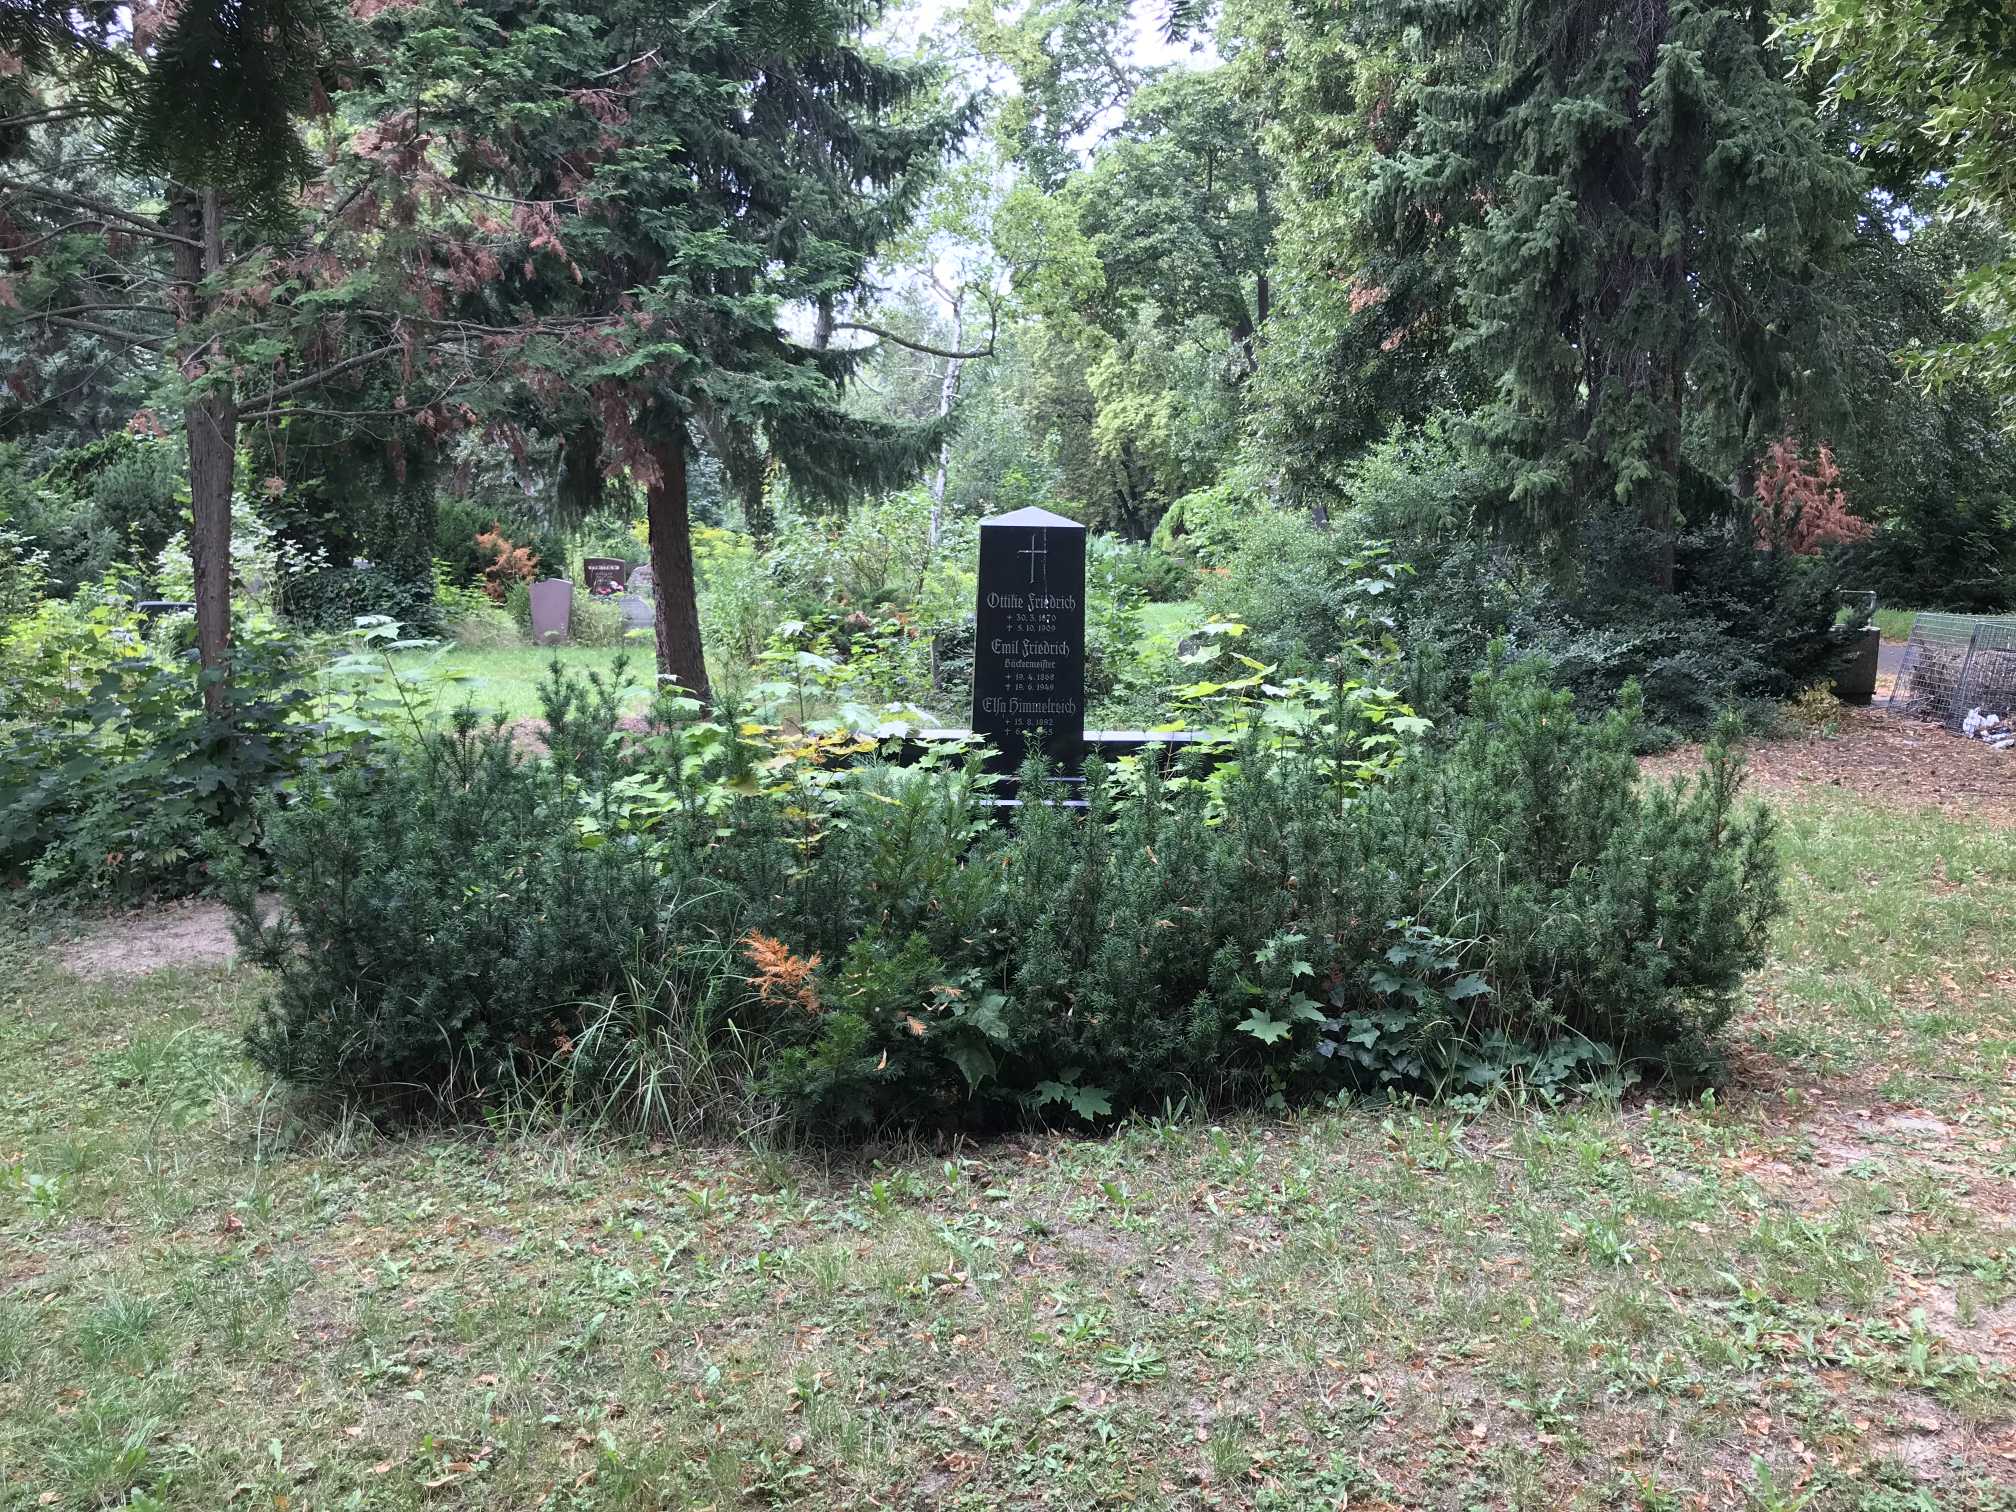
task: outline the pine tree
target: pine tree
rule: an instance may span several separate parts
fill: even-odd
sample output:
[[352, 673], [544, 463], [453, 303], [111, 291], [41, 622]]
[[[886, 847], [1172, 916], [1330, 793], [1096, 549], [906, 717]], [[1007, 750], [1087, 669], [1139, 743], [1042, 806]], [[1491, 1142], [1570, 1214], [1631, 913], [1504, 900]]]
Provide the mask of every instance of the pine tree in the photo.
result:
[[840, 396], [869, 349], [823, 343], [823, 332], [873, 327], [832, 317], [866, 287], [874, 249], [910, 212], [971, 110], [937, 100], [933, 70], [877, 56], [860, 38], [881, 7], [851, 0], [601, 0], [588, 4], [429, 1], [379, 12], [372, 25], [390, 34], [392, 64], [372, 86], [378, 149], [397, 143], [421, 165], [406, 222], [418, 257], [493, 270], [457, 288], [447, 322], [493, 330], [505, 378], [468, 400], [494, 420], [530, 415], [540, 430], [569, 437], [576, 494], [591, 424], [602, 469], [625, 469], [647, 489], [660, 672], [693, 692], [707, 692], [690, 538], [686, 475], [697, 442], [714, 437], [748, 499], [757, 443], [800, 491], [825, 498], [851, 495], [914, 477], [937, 448], [939, 427], [889, 424], [849, 414]]
[[1459, 278], [1468, 325], [1465, 341], [1495, 378], [1495, 391], [1474, 417], [1474, 438], [1498, 467], [1512, 515], [1544, 540], [1562, 541], [1591, 513], [1626, 508], [1669, 541], [1657, 576], [1671, 587], [1671, 537], [1682, 497], [1683, 440], [1704, 429], [1734, 430], [1752, 452], [1778, 431], [1786, 398], [1805, 381], [1798, 314], [1810, 309], [1813, 284], [1854, 229], [1856, 175], [1824, 137], [1766, 41], [1766, 12], [1749, 0], [1423, 0], [1406, 8], [1438, 51], [1487, 52], [1489, 66], [1423, 93], [1407, 149], [1377, 164], [1376, 197], [1391, 225], [1408, 209], [1459, 218], [1481, 204], [1482, 223], [1463, 245]]
[[[24, 310], [19, 322], [61, 331], [85, 330], [174, 365], [187, 435], [198, 643], [206, 710], [224, 716], [231, 640], [230, 515], [240, 413], [237, 373], [245, 358], [233, 341], [245, 325], [228, 288], [247, 250], [265, 251], [292, 224], [296, 190], [312, 166], [295, 126], [319, 88], [316, 67], [325, 15], [320, 0], [192, 0], [172, 6], [74, 6], [59, 0], [18, 0], [0, 13], [0, 169], [0, 208], [0, 244], [9, 249], [0, 302]], [[88, 188], [51, 173], [42, 134], [65, 129], [88, 134], [104, 156]], [[131, 316], [154, 311], [172, 320], [172, 334]], [[40, 297], [24, 302], [12, 294], [16, 277]], [[146, 249], [137, 257], [122, 252], [128, 242]]]

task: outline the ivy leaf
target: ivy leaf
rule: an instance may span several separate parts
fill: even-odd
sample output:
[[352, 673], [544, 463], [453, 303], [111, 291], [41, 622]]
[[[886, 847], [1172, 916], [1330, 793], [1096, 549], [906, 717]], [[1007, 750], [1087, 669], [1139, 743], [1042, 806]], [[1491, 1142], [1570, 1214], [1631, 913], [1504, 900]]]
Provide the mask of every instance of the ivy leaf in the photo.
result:
[[1320, 1007], [1305, 994], [1298, 992], [1291, 997], [1286, 1006], [1289, 1019], [1293, 1021], [1312, 1022], [1323, 1022], [1326, 1016]]

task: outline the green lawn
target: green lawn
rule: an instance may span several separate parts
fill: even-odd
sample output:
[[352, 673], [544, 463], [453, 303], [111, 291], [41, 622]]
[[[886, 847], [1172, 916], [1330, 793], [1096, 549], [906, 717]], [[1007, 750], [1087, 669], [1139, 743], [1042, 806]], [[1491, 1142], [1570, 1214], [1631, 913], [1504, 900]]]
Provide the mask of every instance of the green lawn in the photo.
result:
[[21, 928], [0, 929], [0, 1505], [177, 1508], [1138, 1507], [1965, 1509], [2016, 1508], [2016, 1248], [2016, 975], [2016, 836], [1837, 795], [1787, 809], [1791, 916], [1733, 1031], [1735, 1078], [1714, 1098], [1450, 1112], [1402, 1105], [1208, 1122], [1179, 1105], [1097, 1140], [1063, 1134], [855, 1155], [626, 1146], [545, 1127], [476, 1128], [381, 1139], [351, 1124], [303, 1120], [237, 1058], [258, 976], [215, 969], [90, 985]]
[[1175, 635], [1187, 632], [1203, 621], [1203, 614], [1200, 606], [1194, 600], [1143, 604], [1137, 612], [1141, 635], [1144, 640], [1159, 635]]
[[1902, 643], [1909, 640], [1917, 613], [1915, 609], [1879, 608], [1874, 616], [1883, 640]]
[[536, 717], [541, 713], [539, 687], [555, 659], [572, 673], [612, 676], [619, 655], [628, 659], [628, 675], [633, 687], [626, 705], [640, 711], [649, 703], [655, 683], [654, 646], [647, 636], [619, 648], [589, 648], [569, 645], [547, 648], [525, 646], [495, 649], [462, 648], [451, 644], [438, 651], [399, 653], [397, 664], [402, 676], [430, 674], [442, 679], [434, 694], [437, 705], [445, 711], [467, 702], [486, 712], [499, 712], [514, 720]]
[[628, 656], [630, 675], [638, 686], [631, 700], [640, 708], [649, 702], [655, 674], [654, 649], [646, 638], [622, 650], [570, 647], [475, 650], [451, 647], [439, 654], [438, 667], [444, 675], [459, 680], [444, 700], [458, 704], [466, 699], [482, 709], [504, 713], [513, 720], [539, 715], [538, 686], [556, 658], [572, 672], [594, 671], [609, 676], [619, 655]]

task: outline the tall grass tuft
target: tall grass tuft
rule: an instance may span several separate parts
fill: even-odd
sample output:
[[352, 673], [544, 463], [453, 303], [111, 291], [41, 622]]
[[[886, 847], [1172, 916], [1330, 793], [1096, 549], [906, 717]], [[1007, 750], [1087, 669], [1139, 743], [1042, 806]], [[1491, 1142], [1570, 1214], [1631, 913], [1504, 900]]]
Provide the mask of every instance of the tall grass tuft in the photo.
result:
[[754, 1001], [729, 944], [709, 936], [687, 939], [661, 959], [649, 960], [640, 951], [626, 968], [622, 987], [605, 999], [580, 1005], [582, 1028], [556, 1055], [553, 1067], [565, 1112], [589, 1122], [660, 1137], [723, 1136], [745, 1140], [768, 1133], [779, 1124], [779, 1109], [756, 1089], [763, 1040], [735, 1019], [737, 1009]]

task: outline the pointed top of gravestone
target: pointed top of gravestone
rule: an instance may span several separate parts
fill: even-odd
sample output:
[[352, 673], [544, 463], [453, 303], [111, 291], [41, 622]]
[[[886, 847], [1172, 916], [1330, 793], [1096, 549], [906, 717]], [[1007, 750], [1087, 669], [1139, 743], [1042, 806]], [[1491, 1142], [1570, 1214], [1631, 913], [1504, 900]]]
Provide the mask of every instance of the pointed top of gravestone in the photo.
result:
[[1030, 528], [1060, 528], [1085, 529], [1080, 523], [1039, 507], [1030, 506], [999, 516], [981, 520], [981, 526], [1000, 526]]

